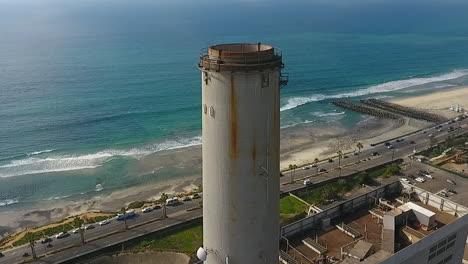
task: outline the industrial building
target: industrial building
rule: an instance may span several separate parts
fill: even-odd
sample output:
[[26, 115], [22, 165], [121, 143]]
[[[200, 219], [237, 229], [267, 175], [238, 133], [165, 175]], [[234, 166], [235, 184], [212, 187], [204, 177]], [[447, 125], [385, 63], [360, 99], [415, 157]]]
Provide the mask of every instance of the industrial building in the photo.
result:
[[468, 227], [468, 208], [420, 188], [404, 182], [395, 181], [358, 196], [281, 228], [282, 241], [280, 254], [282, 263], [344, 263], [348, 264], [361, 263], [407, 264], [424, 263], [432, 264], [457, 263], [468, 260], [464, 254], [466, 246]]
[[199, 252], [207, 264], [230, 263], [278, 263], [279, 245], [279, 146], [280, 116], [279, 107], [280, 89], [288, 81], [280, 74], [283, 67], [281, 51], [271, 46], [259, 43], [254, 43], [213, 45], [201, 55], [199, 66], [202, 80], [202, 122], [203, 158], [203, 217], [204, 243]]

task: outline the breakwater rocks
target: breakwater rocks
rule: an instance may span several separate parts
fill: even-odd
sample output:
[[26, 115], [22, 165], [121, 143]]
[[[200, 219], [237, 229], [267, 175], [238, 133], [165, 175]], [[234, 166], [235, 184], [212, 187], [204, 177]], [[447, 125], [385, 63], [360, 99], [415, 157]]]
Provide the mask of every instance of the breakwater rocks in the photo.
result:
[[343, 108], [357, 112], [373, 116], [384, 119], [389, 119], [394, 120], [400, 123], [404, 123], [404, 119], [400, 116], [393, 113], [392, 113], [378, 109], [364, 105], [354, 103], [347, 101], [336, 101], [331, 103], [334, 104], [334, 105]]
[[396, 104], [376, 99], [366, 99], [361, 101], [361, 103], [370, 106], [386, 111], [394, 113], [399, 115], [408, 117], [421, 120], [437, 123], [447, 121], [446, 118], [439, 115], [422, 111], [417, 109]]

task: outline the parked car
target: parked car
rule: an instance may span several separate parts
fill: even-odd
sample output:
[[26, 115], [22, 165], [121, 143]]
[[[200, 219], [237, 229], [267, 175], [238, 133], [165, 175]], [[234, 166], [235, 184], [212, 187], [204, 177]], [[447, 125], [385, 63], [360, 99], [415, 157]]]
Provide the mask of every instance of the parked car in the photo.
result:
[[328, 159], [329, 164], [330, 163], [334, 162], [333, 159], [329, 158], [331, 159]]
[[353, 152], [354, 157], [355, 156], [359, 155], [359, 153], [357, 152]]
[[370, 146], [372, 147], [376, 145], [377, 144], [371, 143]]
[[44, 244], [52, 242], [52, 239], [50, 238], [45, 238], [41, 240], [41, 243]]
[[22, 257], [29, 257], [29, 253], [28, 252], [24, 252], [26, 253], [23, 253]]
[[191, 195], [191, 199], [196, 199], [200, 198], [200, 195], [197, 193], [195, 193]]
[[150, 211], [154, 210], [150, 207], [146, 207], [142, 209], [142, 213], [152, 212]]
[[389, 142], [385, 142], [385, 146], [388, 146], [386, 147], [391, 146], [391, 143]]
[[410, 144], [415, 144], [415, 141], [410, 141]]
[[161, 209], [161, 205], [157, 204], [153, 206], [153, 210], [156, 210]]
[[447, 193], [443, 191], [442, 191], [438, 193], [439, 196], [444, 197], [448, 197]]
[[170, 198], [166, 200], [166, 205], [173, 206], [171, 205], [176, 205], [180, 203], [179, 199], [176, 197], [172, 197], [174, 198]]
[[409, 183], [409, 180], [406, 178], [401, 178], [401, 181], [408, 183]]
[[393, 147], [394, 146], [390, 145], [386, 147], [389, 149], [393, 149]]
[[67, 232], [62, 232], [58, 233], [55, 237], [57, 239], [59, 239], [69, 236], [69, 233]]
[[450, 180], [446, 180], [447, 182], [451, 184], [456, 185], [456, 183], [454, 181]]
[[379, 153], [378, 152], [374, 152], [373, 151], [372, 156], [379, 156]]
[[77, 229], [73, 229], [72, 232], [74, 234], [76, 234], [80, 232], [80, 228], [75, 228]]
[[310, 167], [306, 165], [306, 166], [303, 167], [303, 170], [307, 170], [311, 168]]
[[184, 196], [182, 199], [182, 201], [189, 201], [192, 199], [188, 196]]
[[447, 192], [454, 194], [458, 194], [457, 193], [455, 190], [451, 189], [447, 189]]
[[424, 176], [431, 179], [435, 178], [429, 173], [429, 172], [422, 170], [420, 170], [418, 174], [419, 175]]
[[326, 172], [326, 169], [325, 168], [321, 168], [320, 167], [319, 172]]
[[99, 223], [100, 226], [104, 226], [105, 225], [110, 224], [110, 220], [106, 219], [100, 222]]
[[417, 178], [413, 175], [408, 175], [408, 178], [415, 180], [413, 179]]
[[83, 228], [86, 230], [90, 230], [95, 228], [95, 226], [93, 225], [88, 225]]
[[422, 177], [418, 177], [414, 180], [421, 183], [424, 183], [426, 180]]
[[311, 185], [312, 183], [313, 182], [309, 179], [305, 179], [307, 180], [304, 180], [303, 184], [307, 186], [307, 185]]
[[348, 158], [350, 158], [346, 155], [343, 156], [344, 159]]
[[0, 253], [0, 257], [4, 257], [4, 255], [1, 251]]
[[317, 167], [317, 164], [312, 164], [310, 167], [314, 168]]

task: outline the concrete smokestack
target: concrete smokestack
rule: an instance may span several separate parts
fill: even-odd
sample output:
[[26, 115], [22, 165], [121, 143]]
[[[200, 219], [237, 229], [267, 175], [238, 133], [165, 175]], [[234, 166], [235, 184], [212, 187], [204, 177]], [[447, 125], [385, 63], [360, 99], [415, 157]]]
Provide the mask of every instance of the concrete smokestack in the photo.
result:
[[280, 87], [286, 83], [280, 78], [283, 66], [281, 54], [271, 46], [258, 43], [253, 44], [225, 44], [211, 46], [206, 53], [202, 54], [199, 66], [202, 74], [203, 178], [203, 214], [204, 248], [208, 254], [205, 263], [210, 264], [221, 263], [238, 264], [278, 263], [279, 239], [279, 144], [280, 114], [279, 109]]

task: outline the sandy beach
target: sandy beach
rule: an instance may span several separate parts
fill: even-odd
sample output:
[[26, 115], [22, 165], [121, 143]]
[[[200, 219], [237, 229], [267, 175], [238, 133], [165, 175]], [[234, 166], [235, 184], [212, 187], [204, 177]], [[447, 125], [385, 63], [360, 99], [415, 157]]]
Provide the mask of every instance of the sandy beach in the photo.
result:
[[[164, 170], [158, 171], [162, 168], [176, 168], [187, 173], [181, 173], [180, 177], [169, 179], [162, 177], [160, 181], [150, 184], [114, 191], [90, 198], [50, 201], [47, 205], [35, 211], [17, 210], [0, 214], [2, 221], [0, 225], [0, 236], [21, 230], [27, 227], [37, 226], [56, 221], [71, 215], [75, 215], [94, 210], [112, 212], [133, 201], [142, 200], [157, 200], [163, 192], [174, 195], [196, 189], [201, 183], [201, 145], [189, 148], [153, 154], [140, 158], [130, 170], [135, 177], [143, 177], [156, 171], [164, 175]], [[315, 158], [322, 159], [336, 154], [336, 151], [350, 152], [357, 149], [356, 144], [360, 141], [364, 146], [364, 151], [370, 143], [382, 141], [421, 129], [431, 125], [430, 123], [407, 118], [404, 125], [388, 120], [383, 120], [371, 117], [358, 123], [352, 131], [347, 130], [342, 126], [330, 123], [328, 127], [317, 127], [312, 124], [301, 125], [281, 130], [281, 159], [280, 168], [285, 169], [290, 164], [302, 165], [308, 163], [312, 163]], [[391, 100], [395, 103], [433, 112], [451, 118], [458, 114], [448, 108], [455, 104], [468, 105], [468, 87], [461, 88], [403, 99]]]
[[448, 118], [453, 118], [460, 114], [448, 109], [456, 104], [466, 107], [468, 107], [468, 87], [461, 87], [445, 91], [437, 92], [425, 95], [418, 96], [402, 99], [396, 99], [391, 102], [395, 103], [410, 107], [414, 107], [423, 110], [434, 113], [444, 116]]

